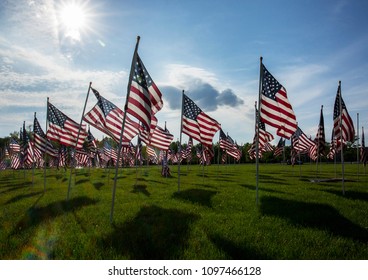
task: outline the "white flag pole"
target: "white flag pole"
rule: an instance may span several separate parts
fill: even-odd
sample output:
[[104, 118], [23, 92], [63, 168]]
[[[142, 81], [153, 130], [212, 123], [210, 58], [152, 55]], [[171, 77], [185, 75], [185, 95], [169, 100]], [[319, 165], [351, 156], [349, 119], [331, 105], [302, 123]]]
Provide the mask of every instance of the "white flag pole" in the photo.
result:
[[[258, 207], [259, 199], [258, 193], [259, 187], [258, 189], [259, 181], [259, 128], [260, 112], [262, 84], [262, 79], [263, 75], [262, 70], [262, 62], [263, 58], [261, 56], [260, 59], [260, 71], [259, 88], [258, 107], [258, 114], [256, 109], [256, 114], [255, 118], [256, 122], [256, 167], [256, 204]], [[256, 108], [257, 104], [257, 102], [255, 105]]]
[[[184, 89], [182, 92], [182, 103], [181, 114], [180, 131], [180, 139], [179, 144], [181, 148], [182, 138], [183, 123], [183, 119], [184, 103]], [[180, 192], [180, 175], [181, 157], [181, 153], [179, 154], [178, 171], [178, 192]]]
[[81, 128], [85, 111], [89, 95], [92, 83], [91, 81], [89, 84], [89, 85], [85, 102], [81, 118], [77, 135], [76, 142], [74, 146], [74, 152], [72, 155], [71, 163], [69, 180], [67, 196], [67, 201], [69, 201], [71, 186], [72, 172], [74, 168], [74, 163], [75, 159], [76, 149], [78, 144]]
[[340, 134], [341, 152], [341, 156], [342, 174], [342, 191], [343, 195], [345, 195], [344, 172], [344, 159], [343, 148], [344, 148], [343, 144], [342, 125], [342, 106], [341, 87], [341, 81], [339, 81], [339, 105], [340, 119], [339, 124]]
[[127, 88], [127, 92], [126, 103], [124, 109], [124, 113], [121, 132], [120, 134], [120, 138], [119, 142], [117, 159], [116, 164], [114, 182], [112, 193], [112, 199], [110, 215], [110, 223], [114, 222], [113, 221], [114, 206], [116, 190], [117, 177], [118, 173], [119, 164], [120, 158], [120, 154], [122, 143], [122, 139], [126, 120], [126, 116], [127, 106], [129, 98], [130, 92], [131, 83], [133, 76], [134, 69], [135, 67], [134, 62], [135, 60], [136, 62], [138, 53], [137, 54], [140, 38], [140, 36], [137, 36], [137, 40], [133, 56], [129, 80]]

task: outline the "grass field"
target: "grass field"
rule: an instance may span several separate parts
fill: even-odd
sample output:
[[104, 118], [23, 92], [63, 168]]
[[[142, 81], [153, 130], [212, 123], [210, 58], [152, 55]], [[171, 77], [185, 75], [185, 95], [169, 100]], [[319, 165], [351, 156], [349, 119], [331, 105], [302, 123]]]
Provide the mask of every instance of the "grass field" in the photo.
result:
[[[335, 177], [335, 168], [333, 164], [320, 165], [317, 172], [316, 165], [289, 166], [276, 164], [260, 165], [259, 188], [259, 203], [256, 205], [256, 190], [255, 165], [210, 166], [203, 169], [199, 166], [181, 166], [180, 193], [178, 187], [177, 166], [172, 166], [172, 178], [161, 178], [159, 167], [153, 166], [140, 169], [130, 168], [119, 170], [113, 225], [109, 221], [112, 193], [114, 170], [100, 169], [79, 169], [73, 177], [70, 199], [66, 201], [69, 177], [69, 170], [46, 170], [46, 192], [44, 192], [43, 170], [36, 170], [32, 184], [32, 171], [1, 171], [0, 176], [0, 259], [244, 259], [368, 259], [368, 185], [363, 166], [360, 166], [359, 177], [356, 164], [345, 164], [345, 195], [342, 195], [342, 181], [312, 183], [310, 179]], [[341, 177], [341, 165], [337, 165], [337, 177]]]

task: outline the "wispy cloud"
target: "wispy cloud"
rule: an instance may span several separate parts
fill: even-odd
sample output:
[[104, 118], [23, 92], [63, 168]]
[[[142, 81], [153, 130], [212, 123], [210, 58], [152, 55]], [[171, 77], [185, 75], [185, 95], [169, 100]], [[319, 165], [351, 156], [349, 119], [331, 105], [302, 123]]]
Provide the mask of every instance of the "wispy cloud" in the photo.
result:
[[[7, 115], [12, 121], [12, 123], [20, 118], [24, 120], [31, 121], [34, 115], [28, 111], [46, 111], [46, 98], [49, 97], [51, 102], [57, 106], [61, 106], [70, 117], [75, 118], [79, 118], [83, 107], [86, 94], [90, 80], [107, 98], [122, 106], [123, 100], [120, 94], [123, 84], [127, 82], [127, 74], [125, 71], [91, 70], [76, 70], [71, 63], [67, 61], [64, 56], [57, 53], [53, 55], [45, 54], [35, 49], [17, 46], [13, 46], [5, 38], [0, 38], [0, 55], [2, 61], [2, 65], [0, 69], [0, 84], [2, 100], [0, 107], [1, 111], [7, 111]], [[95, 103], [95, 98], [91, 97], [89, 103]]]

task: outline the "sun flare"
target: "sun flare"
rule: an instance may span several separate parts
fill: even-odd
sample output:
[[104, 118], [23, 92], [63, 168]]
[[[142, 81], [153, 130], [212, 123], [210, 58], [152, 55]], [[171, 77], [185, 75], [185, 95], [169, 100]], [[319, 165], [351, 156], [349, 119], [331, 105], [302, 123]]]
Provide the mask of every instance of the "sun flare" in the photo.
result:
[[69, 37], [80, 42], [81, 38], [81, 34], [86, 30], [87, 26], [87, 21], [88, 15], [87, 11], [83, 5], [83, 4], [76, 2], [68, 2], [70, 3], [65, 3], [61, 6], [59, 17], [63, 28], [65, 33], [65, 37]]

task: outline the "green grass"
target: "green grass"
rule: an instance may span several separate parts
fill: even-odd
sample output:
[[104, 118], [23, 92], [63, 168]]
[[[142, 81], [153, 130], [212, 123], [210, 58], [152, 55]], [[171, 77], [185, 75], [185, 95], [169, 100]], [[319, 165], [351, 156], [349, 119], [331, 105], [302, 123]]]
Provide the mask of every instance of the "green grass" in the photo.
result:
[[[110, 224], [110, 213], [114, 170], [94, 169], [77, 170], [77, 175], [73, 176], [69, 201], [66, 201], [70, 171], [47, 170], [46, 189], [44, 193], [43, 170], [36, 170], [32, 184], [32, 170], [22, 171], [1, 171], [0, 179], [0, 259], [318, 259], [368, 259], [368, 195], [367, 178], [361, 165], [359, 177], [356, 164], [345, 164], [345, 195], [342, 195], [342, 182], [328, 182], [312, 183], [310, 179], [335, 177], [334, 164], [320, 165], [317, 176], [316, 165], [289, 166], [260, 164], [259, 189], [259, 204], [256, 204], [256, 178], [254, 165], [209, 166], [203, 169], [199, 166], [181, 166], [180, 193], [178, 188], [177, 165], [171, 168], [172, 178], [160, 177], [160, 168], [156, 166], [141, 169], [129, 168], [119, 170], [115, 202], [114, 223]], [[337, 165], [337, 176], [341, 177], [341, 166]]]

